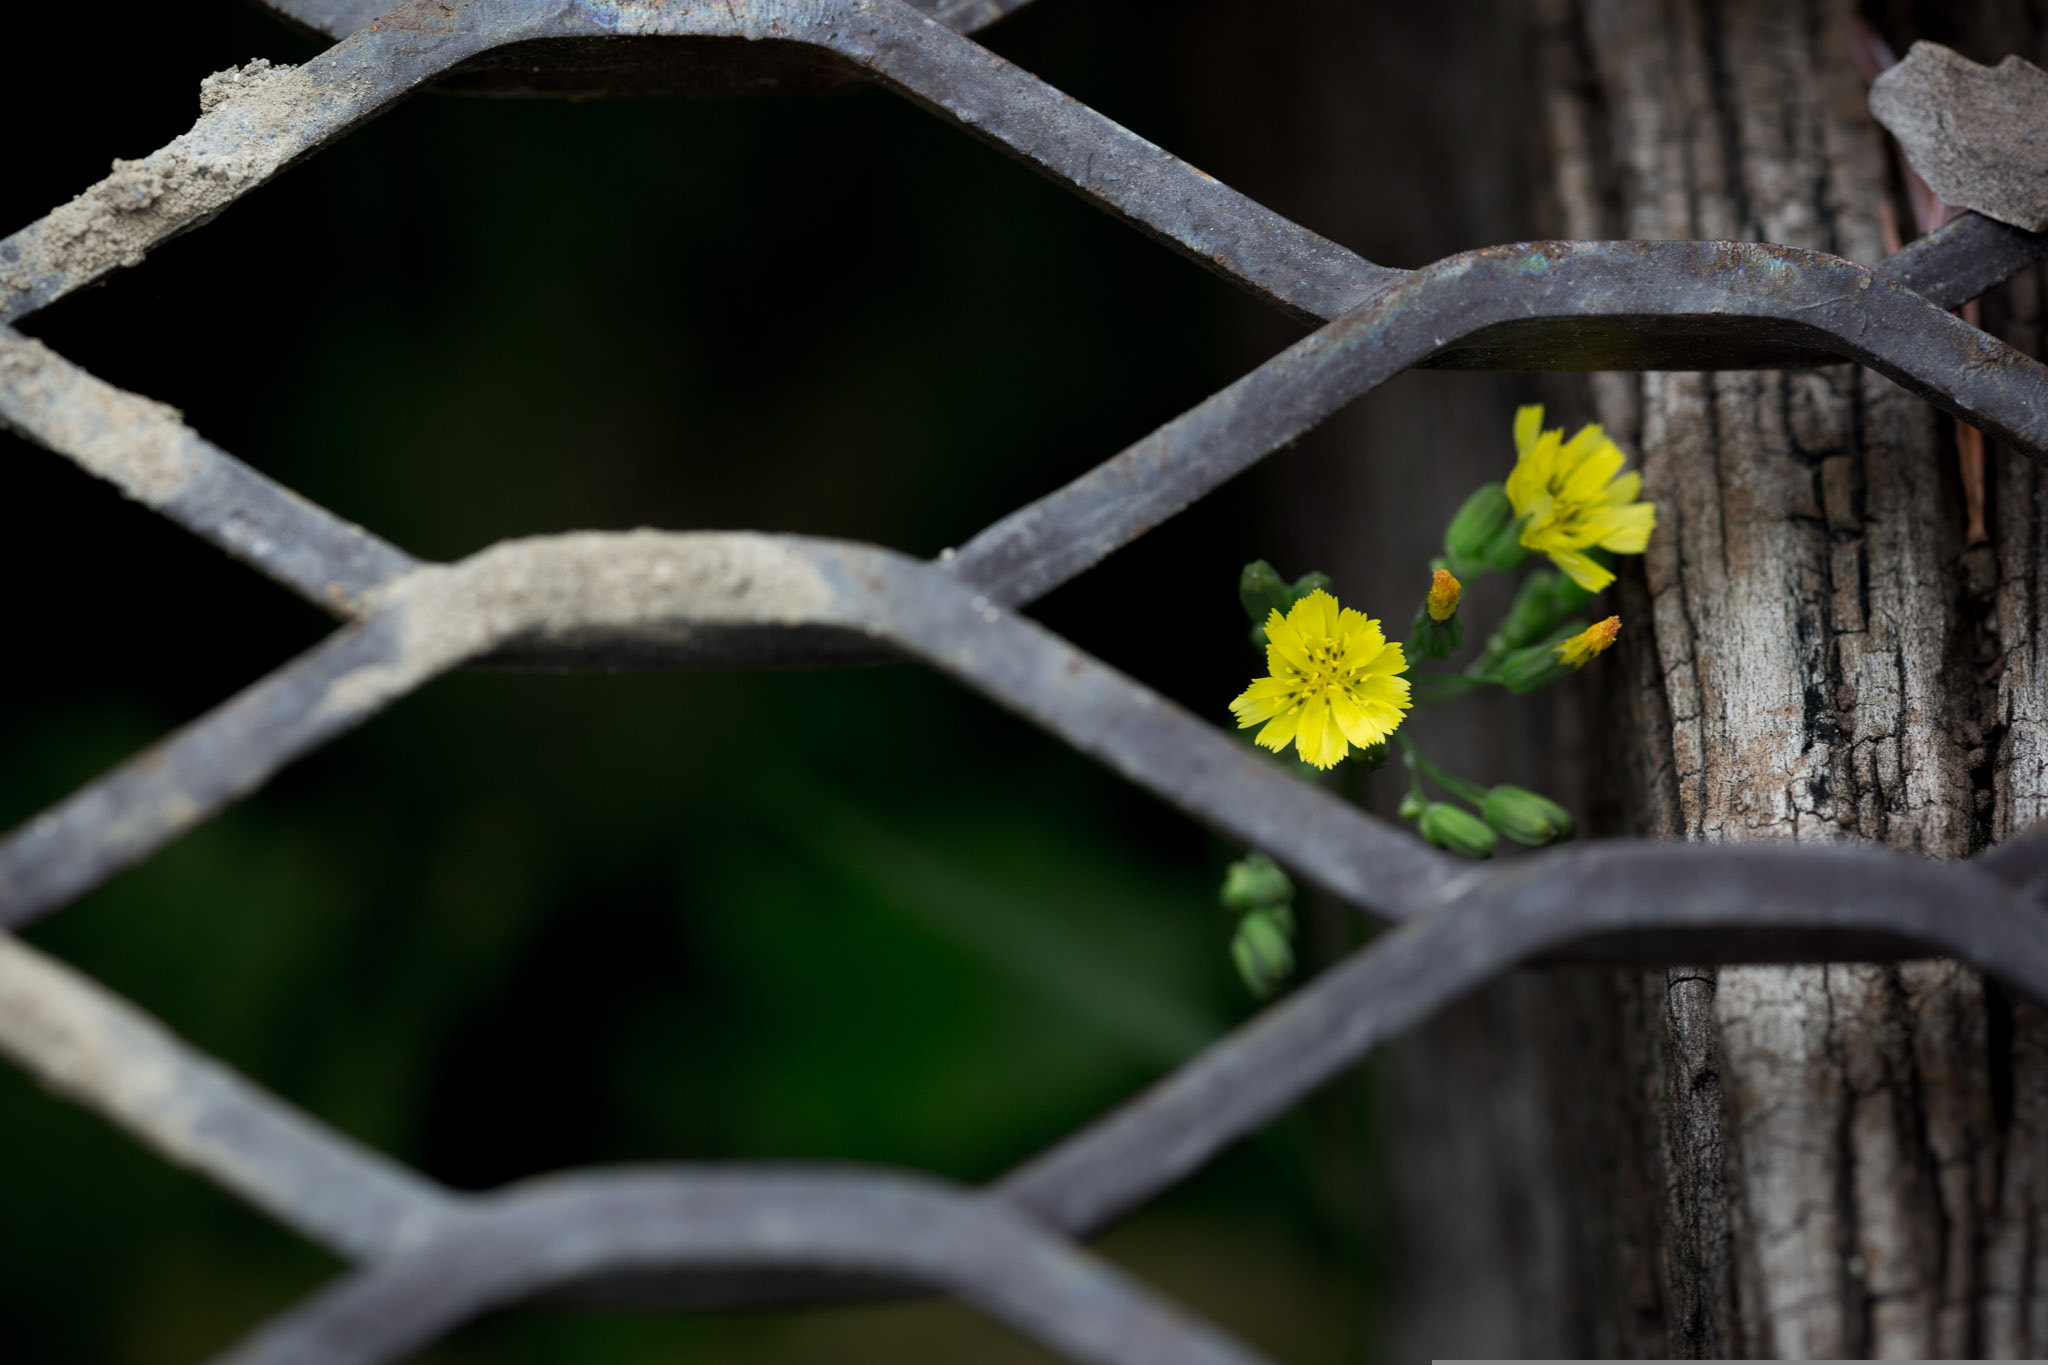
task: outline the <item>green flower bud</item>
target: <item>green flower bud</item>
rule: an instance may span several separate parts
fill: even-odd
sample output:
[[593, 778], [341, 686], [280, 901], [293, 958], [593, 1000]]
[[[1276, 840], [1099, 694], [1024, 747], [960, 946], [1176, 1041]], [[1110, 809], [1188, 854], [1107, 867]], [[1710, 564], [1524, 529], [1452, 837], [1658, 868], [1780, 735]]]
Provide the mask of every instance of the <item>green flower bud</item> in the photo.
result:
[[1300, 577], [1292, 587], [1290, 605], [1318, 590], [1333, 593], [1333, 581], [1325, 572], [1313, 571]]
[[1573, 670], [1559, 661], [1554, 647], [1536, 646], [1511, 652], [1501, 663], [1498, 670], [1499, 681], [1513, 693], [1523, 694], [1535, 692], [1570, 674]]
[[1517, 786], [1503, 784], [1491, 788], [1481, 808], [1481, 814], [1487, 823], [1506, 837], [1527, 846], [1538, 847], [1571, 838], [1575, 831], [1575, 821], [1561, 805], [1539, 794]]
[[1423, 814], [1427, 805], [1426, 799], [1412, 789], [1402, 797], [1397, 810], [1397, 817], [1403, 820], [1416, 820]]
[[1262, 999], [1268, 997], [1293, 970], [1294, 959], [1287, 929], [1272, 915], [1262, 912], [1254, 912], [1242, 918], [1231, 945], [1232, 958], [1245, 984], [1254, 996]]
[[1446, 658], [1462, 644], [1463, 619], [1454, 615], [1450, 619], [1441, 621], [1433, 619], [1425, 605], [1418, 613], [1412, 624], [1407, 649], [1418, 657], [1437, 659]]
[[1575, 587], [1565, 576], [1546, 570], [1536, 570], [1525, 577], [1519, 586], [1516, 596], [1497, 632], [1507, 649], [1521, 648], [1541, 639], [1551, 631], [1571, 610], [1559, 610], [1557, 586], [1561, 583]]
[[1485, 822], [1459, 807], [1439, 802], [1430, 802], [1422, 813], [1419, 826], [1421, 834], [1432, 844], [1469, 858], [1482, 859], [1490, 857], [1497, 846], [1498, 836]]
[[1484, 484], [1467, 498], [1447, 527], [1444, 540], [1445, 549], [1454, 560], [1473, 561], [1481, 559], [1489, 542], [1511, 516], [1512, 506], [1502, 483]]
[[[1552, 621], [1560, 621], [1575, 614], [1589, 602], [1596, 594], [1582, 587], [1566, 575], [1554, 573], [1551, 594]], [[1597, 550], [1589, 551], [1589, 556], [1599, 561], [1604, 553]]]
[[1490, 571], [1490, 567], [1480, 558], [1451, 555], [1434, 557], [1428, 562], [1431, 570], [1444, 569], [1461, 580], [1473, 580]]
[[1509, 572], [1519, 567], [1527, 557], [1528, 551], [1520, 542], [1522, 523], [1517, 519], [1501, 526], [1488, 540], [1479, 557], [1489, 568], [1502, 572]]
[[1278, 610], [1285, 614], [1292, 602], [1290, 591], [1273, 566], [1263, 559], [1246, 564], [1240, 576], [1239, 595], [1242, 606], [1260, 634], [1260, 643], [1263, 644], [1263, 624], [1272, 610]]
[[1354, 761], [1362, 771], [1369, 772], [1378, 771], [1386, 765], [1388, 757], [1387, 745], [1383, 742], [1357, 749]]
[[1283, 905], [1294, 897], [1295, 889], [1287, 875], [1266, 855], [1255, 852], [1231, 864], [1227, 870], [1220, 896], [1222, 904], [1231, 909], [1244, 912], [1275, 905]]

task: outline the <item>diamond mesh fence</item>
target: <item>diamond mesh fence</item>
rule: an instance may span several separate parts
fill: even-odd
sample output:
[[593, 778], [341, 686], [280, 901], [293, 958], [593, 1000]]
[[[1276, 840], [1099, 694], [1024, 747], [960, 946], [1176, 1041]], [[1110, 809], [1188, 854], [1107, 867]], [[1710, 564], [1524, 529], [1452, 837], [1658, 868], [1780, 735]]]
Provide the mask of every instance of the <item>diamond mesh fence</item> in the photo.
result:
[[[941, 1291], [1075, 1361], [1253, 1361], [1255, 1353], [1079, 1247], [1077, 1240], [1167, 1189], [1450, 1000], [1526, 962], [1698, 963], [1955, 957], [2048, 1001], [2048, 932], [2039, 915], [2048, 843], [2023, 837], [1964, 864], [1938, 865], [1876, 848], [1705, 848], [1609, 839], [1482, 868], [1454, 859], [1311, 785], [1036, 623], [1023, 610], [1405, 369], [1708, 369], [1860, 362], [2035, 459], [2048, 459], [2048, 369], [1948, 312], [2048, 253], [2048, 239], [1967, 214], [1874, 269], [1793, 247], [1727, 242], [1532, 242], [1468, 251], [1413, 272], [1379, 267], [1281, 217], [995, 56], [968, 36], [1022, 0], [733, 0], [716, 6], [425, 0], [380, 14], [381, 0], [274, 0], [272, 7], [336, 42], [300, 68], [255, 64], [208, 79], [194, 128], [0, 242], [0, 421], [313, 603], [339, 622], [328, 638], [0, 840], [0, 925], [13, 932], [51, 916], [258, 788], [284, 768], [447, 672], [473, 665], [570, 670], [744, 668], [908, 660], [949, 676], [1386, 927], [1372, 942], [1123, 1105], [981, 1189], [910, 1173], [757, 1165], [578, 1170], [479, 1196], [441, 1186], [268, 1094], [112, 992], [11, 933], [0, 936], [0, 1050], [38, 1079], [353, 1267], [221, 1358], [241, 1362], [394, 1360], [493, 1308], [533, 1299], [698, 1306]], [[582, 532], [503, 542], [453, 564], [422, 561], [219, 450], [167, 406], [110, 385], [8, 325], [129, 266], [421, 87], [532, 95], [833, 90], [866, 84], [893, 90], [1317, 330], [1091, 471], [928, 561], [874, 545], [757, 532]]]

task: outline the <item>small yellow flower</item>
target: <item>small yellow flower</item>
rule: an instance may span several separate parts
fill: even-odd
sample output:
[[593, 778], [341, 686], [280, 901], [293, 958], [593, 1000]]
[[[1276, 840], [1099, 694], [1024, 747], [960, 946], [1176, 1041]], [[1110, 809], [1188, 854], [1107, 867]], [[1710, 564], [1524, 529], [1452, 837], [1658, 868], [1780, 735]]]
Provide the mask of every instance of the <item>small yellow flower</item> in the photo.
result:
[[1575, 669], [1582, 668], [1594, 657], [1603, 652], [1613, 644], [1621, 627], [1619, 616], [1610, 616], [1556, 646], [1558, 661]]
[[1426, 600], [1427, 611], [1431, 619], [1440, 622], [1450, 619], [1458, 610], [1461, 592], [1461, 585], [1458, 579], [1446, 569], [1436, 569]]
[[1532, 404], [1518, 410], [1513, 428], [1519, 460], [1504, 484], [1517, 519], [1522, 521], [1520, 544], [1545, 555], [1583, 589], [1595, 593], [1612, 582], [1615, 575], [1583, 552], [1595, 546], [1620, 554], [1643, 553], [1656, 522], [1655, 505], [1636, 499], [1642, 485], [1640, 472], [1621, 473], [1626, 457], [1598, 424], [1587, 424], [1566, 443], [1561, 428], [1541, 431], [1543, 407]]
[[1254, 742], [1280, 753], [1292, 739], [1304, 761], [1325, 770], [1344, 758], [1352, 745], [1364, 748], [1383, 742], [1400, 725], [1410, 704], [1403, 646], [1385, 639], [1379, 622], [1354, 609], [1341, 609], [1335, 597], [1319, 589], [1298, 600], [1285, 616], [1273, 609], [1266, 623], [1269, 676], [1255, 681], [1229, 705], [1241, 728], [1267, 722]]

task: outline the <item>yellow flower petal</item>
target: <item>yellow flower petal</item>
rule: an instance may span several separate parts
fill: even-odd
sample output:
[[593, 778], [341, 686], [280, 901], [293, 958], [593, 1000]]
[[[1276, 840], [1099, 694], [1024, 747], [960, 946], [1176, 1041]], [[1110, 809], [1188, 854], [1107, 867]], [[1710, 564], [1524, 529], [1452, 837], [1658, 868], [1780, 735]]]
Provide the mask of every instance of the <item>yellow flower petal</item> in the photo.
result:
[[1575, 668], [1582, 668], [1588, 662], [1613, 644], [1621, 627], [1619, 616], [1610, 616], [1558, 645], [1557, 652], [1559, 661]]
[[1656, 523], [1654, 504], [1638, 502], [1627, 506], [1611, 508], [1604, 520], [1604, 534], [1596, 543], [1602, 548], [1618, 553], [1643, 553]]
[[1334, 758], [1329, 755], [1330, 741], [1334, 733], [1337, 745], [1342, 746], [1344, 742], [1341, 735], [1331, 723], [1325, 698], [1319, 693], [1309, 697], [1303, 705], [1296, 737], [1297, 748], [1303, 760], [1319, 768], [1327, 768], [1344, 755], [1341, 747]]
[[1375, 662], [1387, 648], [1385, 637], [1376, 622], [1368, 622], [1368, 628], [1352, 632], [1344, 638], [1339, 666], [1344, 670], [1352, 671], [1373, 669]]
[[1288, 743], [1295, 738], [1300, 714], [1298, 710], [1290, 709], [1274, 717], [1255, 738], [1255, 743], [1277, 753], [1283, 751]]
[[1324, 590], [1317, 589], [1295, 603], [1289, 614], [1288, 620], [1307, 645], [1313, 646], [1321, 640], [1335, 637], [1338, 632], [1339, 609], [1336, 599]]
[[1599, 592], [1613, 582], [1616, 575], [1580, 551], [1554, 549], [1546, 551], [1554, 564], [1580, 587], [1589, 592]]
[[1268, 671], [1277, 676], [1286, 670], [1305, 671], [1310, 667], [1310, 658], [1301, 636], [1289, 619], [1275, 609], [1270, 612], [1265, 628], [1268, 641]]
[[1291, 740], [1303, 760], [1319, 768], [1329, 768], [1348, 755], [1353, 744], [1381, 743], [1401, 724], [1411, 704], [1405, 654], [1400, 644], [1386, 640], [1381, 623], [1359, 611], [1342, 608], [1332, 595], [1318, 590], [1295, 604], [1285, 616], [1272, 612], [1267, 622], [1269, 676], [1255, 680], [1228, 706], [1241, 728], [1266, 722], [1255, 738], [1259, 745], [1280, 753]]
[[1268, 719], [1291, 706], [1294, 700], [1294, 689], [1286, 679], [1269, 677], [1254, 681], [1241, 695], [1228, 705], [1238, 720], [1240, 728], [1245, 728]]
[[1544, 409], [1541, 404], [1520, 406], [1514, 418], [1513, 431], [1518, 457], [1526, 457], [1532, 449], [1540, 431]]
[[1340, 693], [1332, 697], [1329, 703], [1330, 717], [1349, 742], [1362, 746], [1373, 741], [1357, 737], [1363, 730], [1365, 711], [1363, 704], [1354, 698]]
[[1626, 459], [1618, 448], [1595, 427], [1588, 429], [1599, 435], [1597, 439], [1577, 462], [1565, 462], [1557, 500], [1562, 503], [1591, 505], [1604, 502], [1606, 487], [1621, 471]]
[[1354, 686], [1354, 690], [1362, 701], [1373, 702], [1400, 707], [1407, 706], [1411, 685], [1408, 679], [1384, 676], [1373, 676]]
[[1384, 742], [1394, 725], [1398, 723], [1399, 713], [1383, 703], [1377, 704], [1347, 701], [1332, 704], [1332, 713], [1345, 737], [1351, 744], [1361, 748]]
[[1541, 409], [1527, 406], [1517, 411], [1513, 432], [1519, 459], [1504, 484], [1520, 526], [1520, 544], [1545, 556], [1587, 591], [1598, 591], [1614, 581], [1612, 572], [1594, 562], [1583, 552], [1596, 546], [1614, 553], [1643, 553], [1656, 523], [1654, 504], [1637, 500], [1642, 486], [1640, 472], [1622, 472], [1626, 456], [1598, 424], [1586, 424], [1566, 443], [1560, 430], [1540, 431]]

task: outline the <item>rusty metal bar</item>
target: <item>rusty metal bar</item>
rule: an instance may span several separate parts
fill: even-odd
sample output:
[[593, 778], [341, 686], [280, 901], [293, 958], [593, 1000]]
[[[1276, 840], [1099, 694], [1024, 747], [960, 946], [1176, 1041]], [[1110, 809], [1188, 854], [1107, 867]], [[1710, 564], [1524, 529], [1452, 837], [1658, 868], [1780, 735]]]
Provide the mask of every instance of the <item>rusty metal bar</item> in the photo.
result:
[[373, 590], [420, 567], [418, 561], [356, 525], [333, 515], [217, 449], [186, 426], [176, 410], [107, 385], [36, 342], [0, 323], [0, 425], [65, 456], [90, 473], [331, 612], [349, 617], [364, 613]]
[[2041, 899], [2008, 890], [1988, 865], [1940, 865], [1882, 849], [1697, 846], [1620, 839], [1556, 850], [1495, 868], [1474, 869], [1442, 889], [1437, 907], [1410, 919], [1203, 1053], [1133, 1101], [995, 1182], [991, 1192], [1072, 1233], [1096, 1228], [1169, 1187], [1360, 1060], [1370, 1049], [1517, 965], [1538, 960], [1717, 963], [1888, 960], [1937, 955], [1958, 957], [2037, 1001], [2048, 1000], [2048, 922]]
[[12, 936], [0, 932], [0, 1051], [47, 1086], [118, 1124], [176, 1165], [190, 1168], [308, 1239], [352, 1260], [393, 1254], [441, 1224], [457, 1206], [454, 1195], [276, 1099], [185, 1043], [141, 1010]]
[[563, 536], [496, 546], [453, 566], [425, 565], [213, 449], [164, 407], [110, 387], [0, 326], [0, 419], [336, 613], [358, 619], [312, 651], [0, 842], [0, 924], [23, 925], [82, 894], [401, 696], [463, 664], [696, 667], [908, 657], [951, 674], [1214, 827], [1398, 927], [1101, 1122], [972, 1197], [894, 1175], [583, 1173], [477, 1200], [458, 1198], [273, 1099], [69, 970], [0, 934], [0, 1048], [49, 1083], [364, 1268], [250, 1341], [237, 1360], [385, 1360], [487, 1307], [567, 1287], [655, 1287], [672, 1299], [915, 1284], [946, 1289], [1078, 1360], [1249, 1360], [1239, 1347], [1162, 1307], [1050, 1234], [1087, 1232], [1183, 1177], [1406, 1026], [1495, 975], [1527, 961], [1778, 961], [1953, 955], [2048, 1003], [2048, 837], [2018, 840], [1962, 867], [1870, 849], [1700, 849], [1622, 840], [1475, 868], [1325, 794], [1014, 613], [1405, 368], [1713, 368], [1858, 360], [2039, 460], [2048, 452], [2048, 370], [1944, 312], [2042, 256], [2048, 240], [1969, 215], [1871, 270], [1811, 251], [1735, 243], [1532, 243], [1464, 253], [1413, 273], [1382, 268], [1274, 214], [959, 36], [1023, 0], [734, 1], [723, 6], [652, 8], [619, 0], [420, 0], [373, 19], [364, 0], [278, 0], [273, 7], [346, 40], [297, 70], [257, 65], [208, 83], [208, 109], [192, 131], [0, 244], [0, 321], [20, 317], [129, 263], [423, 84], [500, 93], [827, 88], [867, 79], [901, 92], [1300, 319], [1331, 324], [1081, 479], [997, 523], [937, 565], [847, 543], [752, 535]]
[[2048, 459], [2048, 368], [1971, 326], [1911, 290], [1835, 256], [1761, 244], [1544, 242], [1471, 251], [1412, 273], [1105, 463], [977, 534], [948, 565], [1002, 603], [1026, 603], [1092, 565], [1308, 430], [1373, 387], [1433, 356], [1513, 356], [1555, 342], [1564, 368], [1600, 368], [1640, 362], [1684, 368], [1700, 357], [1695, 347], [1739, 331], [1773, 339], [1781, 350], [1820, 350], [1863, 363], [2037, 460]]
[[384, 607], [0, 840], [0, 927], [21, 928], [76, 898], [254, 789], [286, 764], [363, 721], [443, 672], [509, 647], [531, 658], [614, 659], [685, 667], [771, 659], [780, 646], [805, 659], [880, 646], [945, 669], [1218, 829], [1290, 860], [1306, 878], [1386, 915], [1402, 915], [1452, 872], [1455, 861], [1288, 773], [1281, 767], [928, 564], [880, 550], [831, 541], [728, 533], [636, 534], [559, 536], [497, 546], [457, 566], [425, 568], [383, 590]]
[[907, 1284], [944, 1291], [1071, 1360], [1108, 1365], [1255, 1365], [1262, 1357], [1157, 1297], [1113, 1268], [997, 1203], [931, 1180], [897, 1173], [740, 1169], [709, 1173], [661, 1169], [573, 1174], [535, 1182], [489, 1197], [415, 1248], [365, 1267], [266, 1326], [215, 1365], [373, 1365], [409, 1354], [469, 1318], [549, 1289], [602, 1277], [793, 1270], [842, 1275], [881, 1274]]
[[[794, 47], [812, 67], [822, 60], [894, 88], [1194, 259], [1311, 322], [1347, 310], [1400, 272], [1376, 266], [1266, 209], [898, 0], [854, 6], [763, 0], [660, 10], [616, 0], [417, 0], [385, 14], [299, 68], [269, 72], [151, 157], [127, 165], [47, 217], [0, 242], [0, 322], [13, 322], [122, 266], [136, 264], [160, 242], [203, 222], [295, 161], [438, 77], [460, 75], [465, 63], [487, 67], [492, 53], [517, 52], [524, 66], [550, 52], [585, 54], [590, 43], [618, 43], [619, 59], [592, 67], [603, 78], [637, 89], [666, 88], [664, 68], [709, 47], [714, 63], [753, 62], [788, 67]], [[650, 66], [652, 75], [621, 74], [619, 62]], [[685, 62], [681, 79], [702, 68]]]

